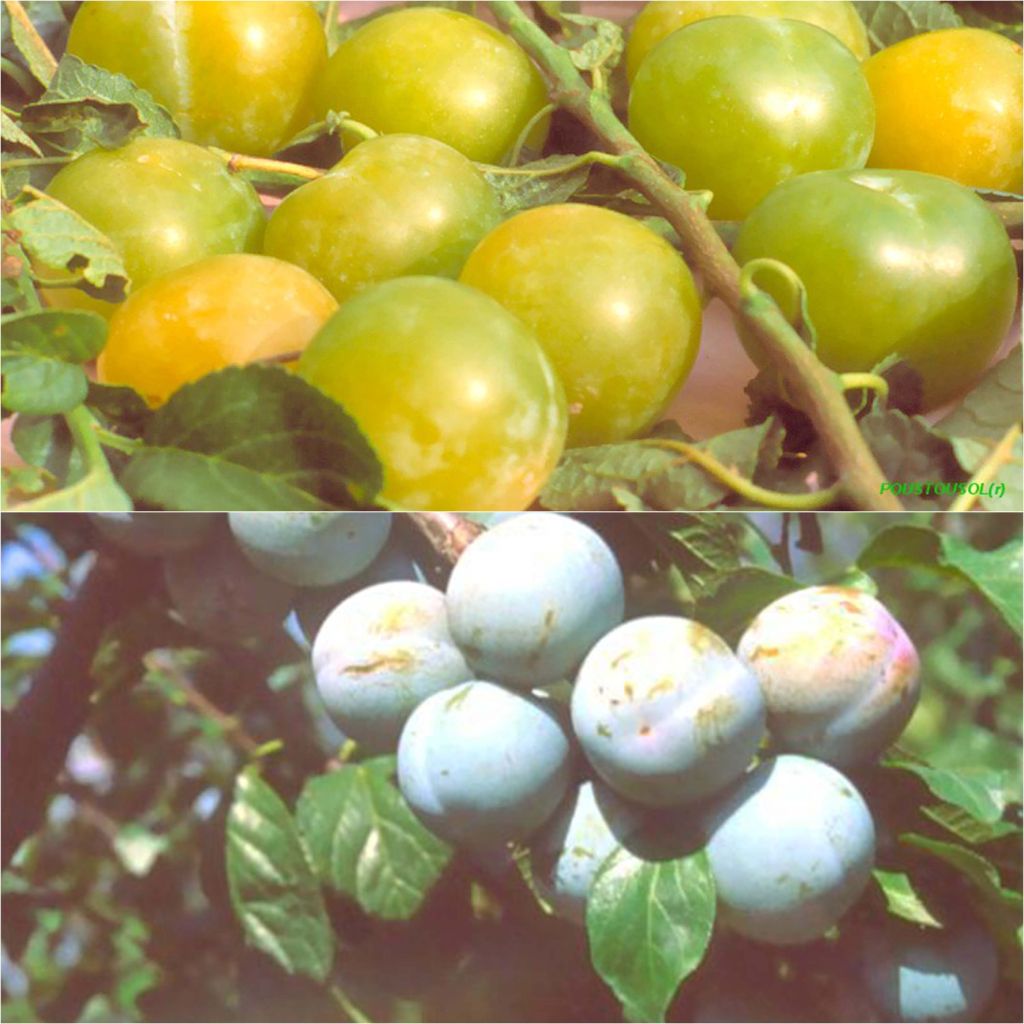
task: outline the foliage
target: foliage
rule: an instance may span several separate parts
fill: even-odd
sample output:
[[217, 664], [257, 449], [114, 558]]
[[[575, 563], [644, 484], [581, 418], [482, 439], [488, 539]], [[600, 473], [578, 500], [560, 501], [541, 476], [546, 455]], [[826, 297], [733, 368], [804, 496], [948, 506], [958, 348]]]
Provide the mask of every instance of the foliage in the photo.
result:
[[[968, 906], [975, 908], [999, 943], [1006, 967], [991, 1019], [1019, 1003], [1017, 932], [1021, 913], [1020, 526], [1011, 516], [729, 514], [587, 515], [615, 552], [627, 581], [627, 615], [683, 614], [709, 625], [733, 645], [756, 613], [782, 593], [816, 582], [844, 583], [874, 591], [915, 640], [923, 665], [924, 697], [910, 727], [881, 763], [850, 775], [872, 809], [881, 838], [874, 885], [839, 924], [839, 936], [784, 950], [748, 943], [716, 924], [714, 888], [698, 832], [652, 821], [639, 839], [611, 854], [592, 888], [585, 931], [550, 915], [531, 882], [529, 847], [483, 853], [452, 849], [431, 835], [410, 812], [393, 780], [394, 758], [363, 756], [328, 723], [312, 685], [307, 644], [291, 624], [245, 647], [207, 639], [180, 623], [160, 583], [160, 562], [130, 557], [103, 546], [85, 517], [8, 513], [3, 519], [3, 707], [15, 716], [61, 642], [62, 624], [95, 560], [120, 560], [121, 572], [155, 577], [153, 594], [107, 623], [91, 661], [93, 704], [77, 732], [39, 829], [22, 844], [3, 877], [6, 1019], [334, 1019], [496, 1019], [513, 1010], [517, 1019], [688, 1020], [724, 990], [753, 986], [762, 974], [777, 1019], [850, 1015], [849, 957], [859, 934], [894, 917], [934, 929]], [[422, 536], [404, 516], [393, 527], [405, 542]]]

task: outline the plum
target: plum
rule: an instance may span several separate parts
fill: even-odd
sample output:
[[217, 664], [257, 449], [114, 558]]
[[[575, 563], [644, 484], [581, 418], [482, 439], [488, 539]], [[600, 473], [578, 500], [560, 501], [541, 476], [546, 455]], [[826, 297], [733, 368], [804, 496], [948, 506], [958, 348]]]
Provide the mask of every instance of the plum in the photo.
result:
[[765, 715], [762, 697], [754, 677], [717, 635], [697, 622], [675, 616], [651, 616], [630, 621], [611, 631], [596, 644], [579, 670], [572, 696], [572, 724], [586, 755], [598, 774], [619, 793], [643, 805], [666, 806], [699, 800], [729, 784], [746, 769], [763, 736]]
[[804, 754], [846, 769], [872, 760], [901, 734], [912, 714], [919, 696], [919, 661], [914, 645], [899, 624], [879, 601], [862, 591], [845, 587], [819, 586], [798, 590], [771, 603], [756, 617], [740, 641], [738, 653], [758, 679], [766, 702], [769, 730], [781, 750]]
[[569, 737], [549, 701], [508, 690], [491, 682], [473, 680], [428, 697], [414, 711], [403, 729], [398, 748], [398, 778], [400, 789], [415, 813], [433, 833], [456, 844], [485, 849], [492, 844], [524, 840], [550, 817], [569, 788], [573, 767]]
[[245, 555], [261, 571], [297, 586], [326, 586], [352, 578], [367, 568], [384, 548], [391, 526], [391, 514], [384, 512], [231, 512], [229, 518], [232, 532]]
[[394, 750], [407, 717], [420, 702], [436, 692], [469, 680], [473, 674], [449, 635], [444, 593], [420, 582], [393, 581], [372, 585], [346, 598], [326, 617], [313, 642], [312, 661], [318, 689], [330, 716], [344, 733], [373, 751]]
[[597, 639], [622, 620], [624, 605], [623, 579], [614, 555], [602, 538], [587, 526], [569, 517], [550, 513], [526, 513], [498, 524], [476, 538], [461, 556], [450, 577], [447, 598], [452, 634], [476, 672], [484, 678], [526, 689], [553, 683], [570, 674]]
[[354, 594], [375, 584], [400, 580], [424, 582], [424, 574], [405, 546], [391, 539], [382, 551], [366, 569], [351, 579], [326, 587], [303, 587], [298, 591], [295, 602], [295, 611], [302, 632], [310, 646], [328, 614], [344, 600]]
[[218, 513], [126, 512], [90, 513], [91, 521], [104, 539], [117, 547], [138, 555], [158, 557], [185, 551], [196, 546], [205, 540], [220, 517]]
[[554, 815], [535, 837], [531, 844], [534, 880], [541, 892], [559, 915], [580, 924], [584, 922], [588, 892], [602, 864], [642, 823], [642, 812], [622, 799], [599, 781], [585, 781], [568, 795]]
[[886, 1020], [911, 1022], [932, 1021], [977, 1021], [995, 991], [998, 974], [998, 958], [995, 944], [989, 933], [975, 921], [964, 920], [939, 930], [891, 920], [882, 928], [869, 929], [865, 932], [861, 966], [866, 988]]
[[247, 642], [281, 629], [292, 603], [294, 588], [261, 572], [248, 561], [233, 542], [227, 529], [217, 529], [205, 544], [169, 558], [164, 563], [165, 582], [173, 606], [185, 623], [215, 642]]
[[717, 801], [706, 821], [709, 839], [706, 847], [718, 894], [719, 917], [734, 930], [757, 941], [778, 945], [799, 944], [818, 938], [831, 928], [859, 897], [870, 879], [875, 854], [875, 828], [868, 806], [850, 781], [828, 764], [798, 755], [783, 755], [760, 764]]

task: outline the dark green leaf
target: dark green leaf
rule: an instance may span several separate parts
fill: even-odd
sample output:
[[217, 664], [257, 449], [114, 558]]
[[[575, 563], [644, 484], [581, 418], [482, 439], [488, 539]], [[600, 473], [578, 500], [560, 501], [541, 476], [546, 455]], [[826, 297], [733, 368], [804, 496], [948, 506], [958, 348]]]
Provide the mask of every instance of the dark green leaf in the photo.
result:
[[[704, 509], [718, 504], [731, 492], [707, 472], [689, 461], [681, 453], [638, 442], [625, 442], [620, 444], [574, 449], [566, 452], [541, 494], [541, 504], [550, 509], [584, 511], [614, 509], [622, 505], [615, 488], [629, 491], [651, 507], [662, 509]], [[752, 478], [762, 466], [774, 465], [780, 455], [782, 428], [775, 419], [769, 419], [758, 425], [723, 434], [709, 440], [695, 443], [695, 447], [712, 455], [720, 462], [742, 476]]]
[[128, 437], [140, 437], [153, 415], [153, 411], [139, 394], [130, 387], [105, 385], [90, 381], [86, 402], [91, 409], [100, 415], [108, 426], [115, 428]]
[[338, 404], [299, 378], [278, 367], [249, 366], [228, 368], [179, 389], [154, 415], [144, 434], [145, 447], [132, 456], [124, 475], [125, 486], [139, 499], [164, 508], [184, 510], [306, 510], [370, 503], [380, 487], [380, 465], [351, 419]]
[[297, 807], [297, 820], [322, 882], [353, 897], [366, 912], [387, 919], [408, 919], [415, 914], [452, 855], [450, 848], [421, 826], [390, 779], [394, 759], [382, 758], [356, 765], [347, 765], [339, 770], [307, 780]]
[[43, 197], [15, 207], [7, 217], [11, 227], [18, 231], [20, 243], [40, 270], [64, 269], [81, 277], [81, 287], [94, 297], [115, 301], [123, 300], [129, 281], [120, 253], [108, 239], [79, 215], [55, 199]]
[[802, 584], [790, 577], [754, 566], [747, 566], [719, 576], [699, 597], [694, 613], [695, 618], [731, 642], [735, 642], [757, 614], [770, 603], [778, 598], [801, 588]]
[[880, 566], [922, 567], [960, 578], [972, 585], [991, 602], [1011, 629], [1021, 635], [1024, 612], [1021, 584], [1022, 578], [1022, 545], [1020, 537], [1012, 539], [995, 551], [980, 551], [956, 537], [937, 533], [925, 527], [913, 526], [896, 526], [884, 530], [877, 534], [858, 559], [859, 566], [867, 571]]
[[889, 912], [895, 916], [923, 926], [942, 927], [941, 922], [935, 918], [914, 888], [909, 876], [903, 872], [875, 869], [873, 875], [884, 896]]
[[961, 26], [963, 23], [951, 4], [934, 0], [855, 0], [854, 5], [866, 27], [873, 52], [915, 35], [930, 31]]
[[23, 109], [21, 125], [38, 142], [44, 142], [55, 153], [77, 156], [99, 146], [114, 148], [121, 146], [137, 135], [178, 138], [180, 134], [170, 115], [151, 95], [124, 76], [87, 64], [70, 54], [63, 57], [47, 90], [40, 98]]
[[19, 415], [16, 419], [12, 431], [12, 442], [20, 457], [31, 465], [44, 468], [58, 481], [78, 479], [84, 471], [84, 465], [80, 451], [74, 444], [64, 418], [59, 416], [36, 417], [29, 415]]
[[715, 887], [707, 857], [703, 851], [669, 860], [646, 861], [622, 847], [603, 864], [589, 893], [586, 920], [593, 966], [619, 999], [627, 1019], [635, 1021], [663, 1021], [668, 1005], [681, 982], [699, 966], [707, 949], [715, 917]]
[[233, 908], [251, 943], [275, 959], [286, 971], [325, 981], [334, 958], [334, 941], [317, 882], [291, 815], [279, 796], [251, 770], [239, 774], [227, 822], [226, 843], [227, 874]]
[[18, 412], [43, 415], [65, 412], [81, 403], [87, 395], [87, 380], [81, 364], [92, 360], [102, 349], [106, 336], [107, 323], [97, 314], [80, 311], [44, 310], [14, 315], [4, 319], [2, 341], [3, 373], [3, 403], [7, 409]]
[[1017, 3], [993, 3], [988, 1], [959, 3], [957, 9], [965, 25], [999, 33], [1020, 44], [1024, 33], [1024, 22], [1021, 17], [1021, 5]]

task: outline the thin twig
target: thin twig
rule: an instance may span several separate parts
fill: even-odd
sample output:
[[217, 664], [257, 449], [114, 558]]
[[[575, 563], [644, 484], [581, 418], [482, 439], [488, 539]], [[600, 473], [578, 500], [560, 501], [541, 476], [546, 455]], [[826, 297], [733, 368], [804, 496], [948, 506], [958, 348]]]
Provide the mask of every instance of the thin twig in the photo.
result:
[[[1018, 423], [1009, 428], [980, 466], [968, 484], [968, 491], [958, 497], [949, 507], [948, 512], [965, 512], [970, 510], [983, 495], [979, 492], [992, 481], [1003, 466], [1011, 460], [1015, 443], [1022, 436], [1021, 425]], [[969, 493], [971, 484], [979, 484], [978, 493]]]

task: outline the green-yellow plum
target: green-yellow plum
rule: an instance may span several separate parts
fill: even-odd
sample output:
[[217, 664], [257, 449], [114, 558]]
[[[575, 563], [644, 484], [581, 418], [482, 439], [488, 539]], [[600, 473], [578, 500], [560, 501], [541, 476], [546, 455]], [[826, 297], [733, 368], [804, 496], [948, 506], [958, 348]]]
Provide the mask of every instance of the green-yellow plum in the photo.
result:
[[459, 279], [492, 296], [534, 330], [565, 386], [570, 413], [569, 446], [609, 443], [626, 439], [650, 426], [685, 379], [697, 355], [701, 327], [701, 305], [689, 268], [669, 244], [645, 227], [620, 213], [592, 206], [566, 204], [539, 207], [514, 216], [487, 235], [470, 256]]
[[635, 75], [629, 99], [629, 125], [635, 136], [654, 156], [683, 169], [688, 188], [713, 192], [709, 213], [718, 219], [741, 219], [775, 186], [800, 174], [823, 169], [863, 167], [871, 149], [875, 118], [872, 94], [857, 58], [831, 32], [797, 20], [724, 16], [696, 22], [669, 35], [650, 52]]
[[326, 60], [326, 38], [314, 4], [294, 2], [104, 2], [93, 0], [82, 5], [70, 29], [68, 52], [90, 63], [127, 76], [150, 93], [171, 112], [186, 139], [255, 155], [270, 155], [311, 121], [311, 88]]
[[451, 147], [425, 136], [389, 135], [366, 141], [347, 154], [327, 175], [300, 187], [286, 198], [275, 211], [267, 228], [264, 252], [306, 268], [342, 302], [366, 285], [396, 277], [423, 274], [456, 278], [473, 246], [502, 219], [497, 194], [471, 162]]
[[[493, 27], [466, 14], [419, 4], [372, 19], [343, 41], [330, 58], [317, 86], [315, 101], [318, 118], [330, 111], [347, 112], [352, 118], [383, 134], [408, 133], [427, 135], [451, 145], [471, 159], [495, 164], [507, 155], [525, 129], [547, 105], [546, 89], [539, 73], [516, 42]], [[530, 132], [530, 144], [542, 145], [548, 126], [542, 116]]]
[[871, 52], [866, 29], [853, 3], [842, 0], [730, 0], [660, 0], [645, 4], [632, 26], [627, 45], [625, 63], [628, 79], [632, 81], [645, 57], [656, 45], [673, 32], [697, 21], [725, 15], [770, 18], [786, 18], [808, 22], [828, 31], [845, 44], [858, 59], [865, 60]]
[[567, 429], [564, 391], [546, 355], [530, 330], [490, 297], [445, 278], [407, 277], [369, 287], [343, 305], [309, 344], [299, 362], [299, 374], [343, 405], [376, 451], [384, 470], [383, 498], [391, 504], [417, 509], [521, 509], [532, 503], [561, 454]]
[[[140, 137], [117, 149], [95, 148], [61, 169], [47, 187], [47, 193], [86, 219], [112, 242], [122, 258], [133, 289], [175, 269], [210, 255], [259, 251], [266, 219], [257, 193], [247, 181], [229, 171], [226, 163], [201, 146], [175, 139]], [[46, 289], [47, 304], [60, 308], [89, 309], [109, 317], [117, 305], [96, 299], [75, 288]]]
[[[1012, 249], [1001, 222], [975, 193], [951, 180], [918, 172], [870, 170], [824, 171], [799, 177], [778, 187], [756, 208], [743, 224], [733, 252], [740, 264], [759, 258], [777, 259], [794, 270], [806, 286], [808, 310], [817, 335], [817, 355], [837, 372], [867, 371], [892, 354], [908, 361], [923, 377], [925, 408], [939, 405], [969, 387], [984, 370], [1006, 336], [1016, 305], [1017, 271]], [[744, 339], [755, 361], [763, 358], [750, 338]], [[769, 291], [779, 291], [767, 273], [762, 282]]]

